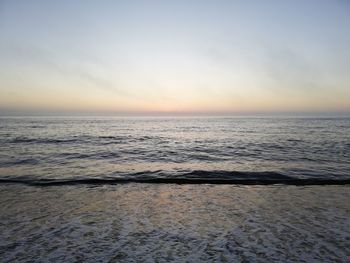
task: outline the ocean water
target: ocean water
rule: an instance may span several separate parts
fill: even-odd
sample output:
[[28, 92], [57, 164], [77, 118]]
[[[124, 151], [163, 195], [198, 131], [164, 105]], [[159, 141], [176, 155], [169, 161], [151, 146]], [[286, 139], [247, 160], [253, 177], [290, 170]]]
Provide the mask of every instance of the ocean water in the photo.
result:
[[8, 118], [2, 117], [0, 124], [0, 262], [284, 262], [350, 262], [350, 118], [345, 118], [176, 118], [58, 117]]
[[203, 184], [198, 185], [156, 184], [139, 184], [132, 183], [98, 186], [70, 185], [43, 187], [14, 184], [0, 185], [0, 262], [197, 262], [268, 262], [291, 263], [297, 262], [348, 263], [350, 259], [350, 193], [348, 185], [314, 186], [300, 186], [282, 185], [260, 186], [251, 185], [247, 186]]
[[321, 181], [327, 183], [350, 180], [350, 118], [254, 118], [158, 117], [56, 117], [10, 118], [2, 117], [0, 121], [0, 181], [17, 181], [34, 184], [77, 183], [103, 183], [132, 181], [153, 182], [196, 182], [269, 183], [290, 183], [295, 184], [304, 182], [312, 184]]

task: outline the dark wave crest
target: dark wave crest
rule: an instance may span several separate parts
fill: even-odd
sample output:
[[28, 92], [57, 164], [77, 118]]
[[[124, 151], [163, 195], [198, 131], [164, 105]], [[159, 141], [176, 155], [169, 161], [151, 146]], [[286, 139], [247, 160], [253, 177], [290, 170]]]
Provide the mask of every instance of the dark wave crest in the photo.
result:
[[20, 138], [15, 138], [10, 141], [10, 143], [16, 143], [21, 144], [25, 143], [32, 144], [51, 144], [70, 143], [79, 142], [82, 140], [76, 139], [59, 139], [41, 138], [36, 138], [18, 137]]
[[1, 178], [0, 183], [4, 184], [9, 183], [22, 184], [34, 186], [49, 186], [72, 185], [98, 185], [113, 184], [136, 183], [167, 184], [227, 184], [250, 185], [270, 185], [274, 184], [295, 185], [339, 185], [350, 184], [350, 178], [331, 179], [327, 178], [298, 178], [285, 175], [275, 172], [251, 172], [229, 171], [215, 171], [195, 170], [193, 171], [174, 176], [158, 176], [163, 173], [160, 170], [154, 173], [148, 172], [140, 172], [121, 177], [95, 178], [58, 179], [42, 179], [20, 178]]

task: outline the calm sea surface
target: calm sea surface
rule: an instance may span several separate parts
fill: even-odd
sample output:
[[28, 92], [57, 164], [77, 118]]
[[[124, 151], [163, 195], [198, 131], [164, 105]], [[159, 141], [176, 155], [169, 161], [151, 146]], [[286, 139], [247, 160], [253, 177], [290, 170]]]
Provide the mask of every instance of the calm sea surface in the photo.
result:
[[71, 182], [76, 180], [151, 179], [168, 178], [207, 179], [239, 179], [252, 178], [256, 180], [287, 178], [301, 179], [305, 178], [338, 179], [350, 179], [350, 118], [195, 118], [185, 117], [181, 118], [145, 117], [58, 117], [8, 118], [2, 117], [0, 121], [0, 178], [4, 180], [13, 179], [34, 182], [45, 180], [67, 180]]

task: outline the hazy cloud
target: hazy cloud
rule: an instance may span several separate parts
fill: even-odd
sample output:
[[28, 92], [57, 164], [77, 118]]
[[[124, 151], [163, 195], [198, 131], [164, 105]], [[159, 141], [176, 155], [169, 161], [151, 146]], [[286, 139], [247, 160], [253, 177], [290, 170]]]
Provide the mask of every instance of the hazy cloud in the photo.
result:
[[94, 87], [100, 89], [117, 94], [118, 95], [124, 96], [128, 95], [126, 91], [117, 87], [115, 83], [109, 79], [95, 73], [88, 69], [88, 65], [84, 65], [84, 62], [88, 62], [100, 68], [102, 67], [104, 71], [108, 71], [101, 64], [96, 65], [96, 59], [90, 60], [85, 57], [85, 61], [81, 61], [71, 56], [68, 60], [64, 55], [59, 55], [52, 51], [37, 46], [29, 45], [24, 46], [18, 45], [7, 45], [2, 48], [2, 56], [10, 60], [14, 63], [21, 65], [23, 62], [30, 65], [42, 68], [46, 71], [47, 70], [61, 75], [65, 78], [76, 80]]

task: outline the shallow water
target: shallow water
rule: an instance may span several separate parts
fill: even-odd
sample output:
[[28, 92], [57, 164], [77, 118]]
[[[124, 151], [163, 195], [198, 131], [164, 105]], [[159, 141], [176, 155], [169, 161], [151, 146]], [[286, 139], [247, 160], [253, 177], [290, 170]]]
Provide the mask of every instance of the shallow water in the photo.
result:
[[252, 186], [220, 185], [132, 184], [121, 185], [108, 185], [95, 187], [81, 186], [61, 186], [37, 187], [18, 185], [0, 185], [0, 257], [2, 262], [24, 261], [47, 262], [170, 262], [350, 262], [350, 195], [349, 186]]
[[0, 179], [14, 179], [29, 182], [37, 182], [41, 180], [57, 180], [98, 179], [102, 180], [125, 179], [185, 178], [190, 179], [251, 179], [263, 181], [271, 177], [279, 179], [318, 179], [337, 180], [350, 179], [350, 118], [192, 118], [188, 117], [178, 118], [168, 118], [158, 117], [154, 118], [78, 117], [60, 117], [4, 118], [0, 119]]

